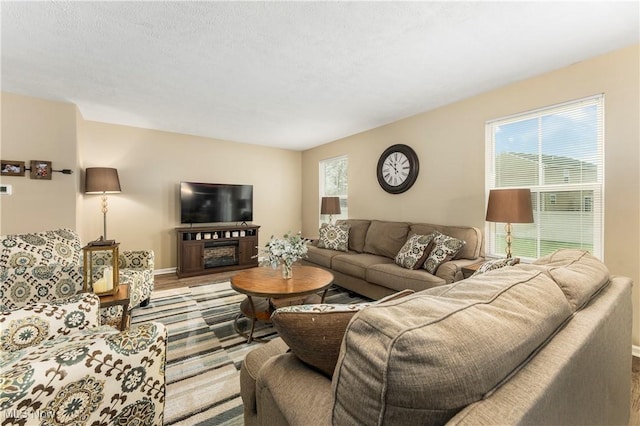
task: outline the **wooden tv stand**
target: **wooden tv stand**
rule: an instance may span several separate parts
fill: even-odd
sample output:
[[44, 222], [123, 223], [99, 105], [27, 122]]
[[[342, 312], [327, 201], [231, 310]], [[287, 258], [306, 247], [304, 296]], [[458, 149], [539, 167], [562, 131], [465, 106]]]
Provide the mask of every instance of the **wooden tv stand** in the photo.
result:
[[249, 268], [258, 266], [258, 231], [261, 226], [253, 225], [220, 225], [218, 226], [184, 227], [176, 228], [177, 234], [177, 249], [178, 259], [177, 274], [179, 278]]

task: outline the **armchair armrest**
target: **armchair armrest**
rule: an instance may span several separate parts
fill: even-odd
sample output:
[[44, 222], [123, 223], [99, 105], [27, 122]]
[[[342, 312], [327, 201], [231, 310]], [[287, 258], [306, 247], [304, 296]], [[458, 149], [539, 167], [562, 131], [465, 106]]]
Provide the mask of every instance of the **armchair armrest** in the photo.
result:
[[149, 269], [153, 271], [154, 267], [154, 254], [153, 250], [128, 250], [120, 252], [119, 257], [119, 269]]
[[25, 424], [20, 419], [48, 419], [50, 424], [139, 424], [162, 425], [165, 400], [165, 370], [167, 334], [164, 326], [160, 323], [147, 323], [124, 332], [108, 331], [77, 333], [70, 337], [58, 337], [37, 348], [18, 352], [9, 360], [0, 373], [0, 382], [11, 385], [5, 387], [3, 414], [11, 424]]
[[0, 312], [0, 348], [4, 351], [12, 352], [37, 345], [44, 341], [57, 337], [70, 335], [77, 332], [100, 326], [99, 313], [99, 307], [100, 301], [97, 295], [90, 293], [81, 293], [66, 299], [60, 300], [49, 303], [38, 303], [29, 305], [17, 310]]

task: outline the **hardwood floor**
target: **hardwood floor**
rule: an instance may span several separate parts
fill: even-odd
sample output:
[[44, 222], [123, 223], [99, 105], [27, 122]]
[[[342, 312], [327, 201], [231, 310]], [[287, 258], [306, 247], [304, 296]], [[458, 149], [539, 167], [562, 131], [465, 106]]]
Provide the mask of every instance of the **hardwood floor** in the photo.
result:
[[166, 290], [189, 286], [193, 286], [207, 284], [214, 282], [227, 280], [240, 271], [232, 271], [228, 272], [224, 272], [185, 278], [178, 278], [175, 273], [169, 274], [156, 275], [154, 286], [155, 290]]
[[[229, 279], [240, 271], [233, 271], [179, 279], [175, 274], [155, 275], [155, 290], [165, 290], [183, 287], [200, 285]], [[640, 358], [633, 357], [632, 367], [631, 390], [631, 409], [629, 426], [635, 426], [640, 425]]]

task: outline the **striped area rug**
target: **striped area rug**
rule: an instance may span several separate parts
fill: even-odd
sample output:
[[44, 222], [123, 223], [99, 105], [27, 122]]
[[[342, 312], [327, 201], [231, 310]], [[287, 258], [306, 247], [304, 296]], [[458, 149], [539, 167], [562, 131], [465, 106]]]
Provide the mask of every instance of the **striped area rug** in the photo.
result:
[[[168, 341], [166, 375], [165, 425], [243, 425], [243, 410], [240, 395], [239, 375], [241, 364], [247, 352], [265, 342], [254, 341], [248, 345], [245, 338], [237, 334], [234, 328], [234, 321], [239, 311], [239, 305], [245, 297], [232, 289], [228, 281], [209, 284], [152, 292], [150, 306], [133, 309], [131, 325], [152, 321], [162, 322], [168, 329]], [[328, 291], [326, 303], [355, 303], [366, 300], [334, 286]], [[254, 336], [266, 341], [277, 336], [276, 330], [268, 324], [257, 323]], [[239, 327], [248, 331], [250, 322], [242, 317], [239, 321]]]

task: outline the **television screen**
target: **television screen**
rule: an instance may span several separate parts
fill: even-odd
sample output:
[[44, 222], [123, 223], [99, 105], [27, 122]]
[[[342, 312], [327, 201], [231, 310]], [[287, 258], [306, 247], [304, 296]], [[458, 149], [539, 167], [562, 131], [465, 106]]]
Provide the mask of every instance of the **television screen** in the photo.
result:
[[229, 222], [247, 222], [253, 220], [253, 185], [216, 184], [210, 183], [181, 182], [180, 191], [181, 213], [181, 223], [185, 224], [200, 223]]

